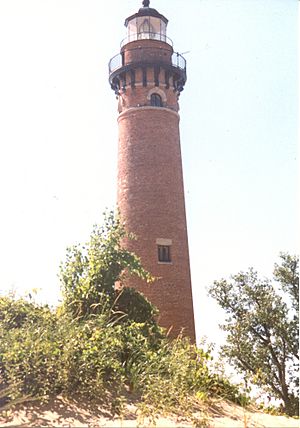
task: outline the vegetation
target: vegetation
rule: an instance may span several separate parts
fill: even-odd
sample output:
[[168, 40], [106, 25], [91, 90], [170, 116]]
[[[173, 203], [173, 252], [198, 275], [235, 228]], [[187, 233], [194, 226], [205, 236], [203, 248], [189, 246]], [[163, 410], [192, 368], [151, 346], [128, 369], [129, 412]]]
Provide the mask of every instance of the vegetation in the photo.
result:
[[[138, 257], [121, 246], [122, 241], [127, 235], [122, 225], [119, 217], [115, 217], [113, 213], [111, 213], [105, 217], [104, 226], [94, 226], [89, 242], [85, 245], [76, 245], [67, 249], [67, 254], [65, 263], [61, 267], [61, 277], [64, 299], [64, 306], [67, 312], [71, 314], [73, 318], [81, 319], [92, 315], [96, 315], [101, 313], [106, 305], [111, 305], [117, 296], [116, 283], [121, 282], [124, 274], [128, 274], [135, 275], [150, 283], [153, 279], [149, 273], [144, 270]], [[155, 311], [153, 307], [148, 305], [147, 315], [151, 318]]]
[[230, 362], [253, 383], [257, 385], [273, 396], [282, 400], [284, 404], [284, 411], [289, 415], [299, 415], [299, 380], [298, 376], [299, 370], [299, 278], [298, 269], [299, 261], [298, 257], [281, 253], [281, 264], [276, 264], [274, 272], [275, 285], [269, 279], [259, 279], [258, 274], [252, 269], [245, 273], [241, 273], [232, 276], [230, 281], [224, 280], [216, 281], [210, 289], [210, 294], [226, 312], [228, 316], [225, 323], [222, 327], [227, 333], [227, 343], [223, 348], [223, 352]]
[[119, 220], [111, 214], [106, 217], [104, 227], [95, 227], [87, 244], [83, 246], [79, 245], [68, 249], [66, 260], [61, 267], [61, 278], [64, 298], [63, 304], [53, 311], [45, 305], [40, 305], [29, 299], [17, 299], [12, 295], [0, 297], [0, 388], [2, 392], [2, 405], [8, 405], [10, 400], [35, 399], [45, 401], [59, 393], [69, 398], [81, 396], [89, 400], [102, 399], [112, 412], [120, 413], [126, 396], [137, 396], [141, 415], [155, 418], [156, 414], [176, 413], [191, 419], [194, 411], [204, 399], [214, 396], [223, 396], [242, 404], [244, 398], [236, 386], [232, 386], [224, 376], [210, 368], [211, 360], [210, 350], [199, 349], [186, 338], [179, 337], [173, 341], [169, 340], [164, 331], [157, 325], [155, 318], [157, 311], [149, 301], [134, 289], [115, 290], [115, 283], [122, 280], [123, 275], [129, 272], [151, 282], [151, 277], [142, 267], [138, 258], [123, 248], [120, 242], [127, 236]]

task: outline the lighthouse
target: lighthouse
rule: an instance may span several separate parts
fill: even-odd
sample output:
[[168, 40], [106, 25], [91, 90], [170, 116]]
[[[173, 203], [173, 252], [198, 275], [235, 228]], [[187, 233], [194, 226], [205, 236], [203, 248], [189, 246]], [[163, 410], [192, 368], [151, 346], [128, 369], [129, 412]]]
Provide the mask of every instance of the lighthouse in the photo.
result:
[[141, 8], [125, 20], [127, 35], [121, 43], [120, 52], [109, 61], [109, 81], [118, 101], [118, 124], [119, 132], [117, 201], [121, 216], [127, 230], [135, 235], [136, 239], [126, 241], [127, 248], [139, 256], [144, 267], [155, 277], [155, 281], [150, 285], [133, 277], [124, 285], [136, 287], [159, 309], [158, 323], [169, 330], [173, 338], [181, 332], [195, 342], [195, 331], [185, 206], [179, 124], [179, 97], [186, 83], [186, 61], [181, 54], [174, 52], [172, 40], [167, 36], [167, 18], [151, 7], [149, 0], [144, 0]]

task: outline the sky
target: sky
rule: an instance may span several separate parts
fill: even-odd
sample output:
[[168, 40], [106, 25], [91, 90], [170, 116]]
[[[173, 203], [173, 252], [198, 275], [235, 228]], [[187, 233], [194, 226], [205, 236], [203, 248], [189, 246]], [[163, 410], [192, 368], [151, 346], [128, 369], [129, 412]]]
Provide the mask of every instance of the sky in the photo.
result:
[[[270, 276], [280, 251], [298, 252], [297, 144], [298, 134], [298, 95], [297, 42], [298, 0], [152, 0], [150, 4], [169, 19], [168, 36], [174, 41], [174, 51], [186, 54], [188, 80], [180, 98], [180, 126], [192, 281], [197, 337], [207, 336], [210, 341], [221, 343], [224, 337], [217, 327], [224, 317], [216, 303], [207, 296], [207, 288], [212, 282], [253, 266], [263, 276]], [[93, 224], [101, 223], [103, 210], [115, 208], [117, 164], [117, 101], [108, 84], [108, 62], [120, 49], [119, 43], [126, 35], [124, 20], [142, 7], [139, 0], [116, 0], [109, 2], [98, 0], [0, 0], [0, 169], [1, 191], [0, 232], [0, 292], [4, 293], [13, 288], [20, 294], [37, 287], [41, 301], [54, 305], [60, 300], [59, 265], [64, 259], [67, 246], [88, 240]]]

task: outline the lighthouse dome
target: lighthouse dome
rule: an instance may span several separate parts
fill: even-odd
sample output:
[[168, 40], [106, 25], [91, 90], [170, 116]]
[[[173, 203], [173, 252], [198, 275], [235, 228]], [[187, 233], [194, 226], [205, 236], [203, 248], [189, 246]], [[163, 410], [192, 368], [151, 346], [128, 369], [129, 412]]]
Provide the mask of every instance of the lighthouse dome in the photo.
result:
[[141, 7], [138, 12], [125, 19], [125, 25], [127, 28], [127, 41], [130, 41], [144, 39], [151, 39], [163, 41], [167, 42], [166, 35], [166, 30], [168, 19], [161, 14], [155, 9], [149, 7], [150, 1], [148, 0], [144, 0], [142, 9]]

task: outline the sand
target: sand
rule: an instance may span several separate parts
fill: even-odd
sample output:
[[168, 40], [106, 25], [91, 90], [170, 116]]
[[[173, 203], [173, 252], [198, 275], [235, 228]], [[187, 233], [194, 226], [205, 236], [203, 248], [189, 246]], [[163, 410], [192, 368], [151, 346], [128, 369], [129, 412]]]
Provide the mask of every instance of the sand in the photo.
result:
[[[0, 426], [3, 427], [64, 427], [88, 427], [92, 428], [101, 427], [149, 427], [155, 425], [149, 420], [143, 420], [139, 419], [136, 406], [133, 404], [126, 405], [126, 411], [122, 419], [115, 417], [107, 410], [103, 406], [80, 402], [69, 402], [61, 397], [57, 397], [45, 405], [37, 403], [26, 405], [14, 410], [0, 416]], [[215, 400], [210, 402], [209, 406], [205, 408], [209, 427], [220, 428], [225, 427], [230, 428], [241, 427], [243, 428], [262, 427], [299, 427], [299, 420], [282, 416], [275, 416], [264, 413], [253, 408], [246, 409], [224, 400]], [[192, 427], [192, 423], [189, 423], [177, 417], [161, 417], [156, 420], [156, 426], [161, 428], [174, 427]]]

